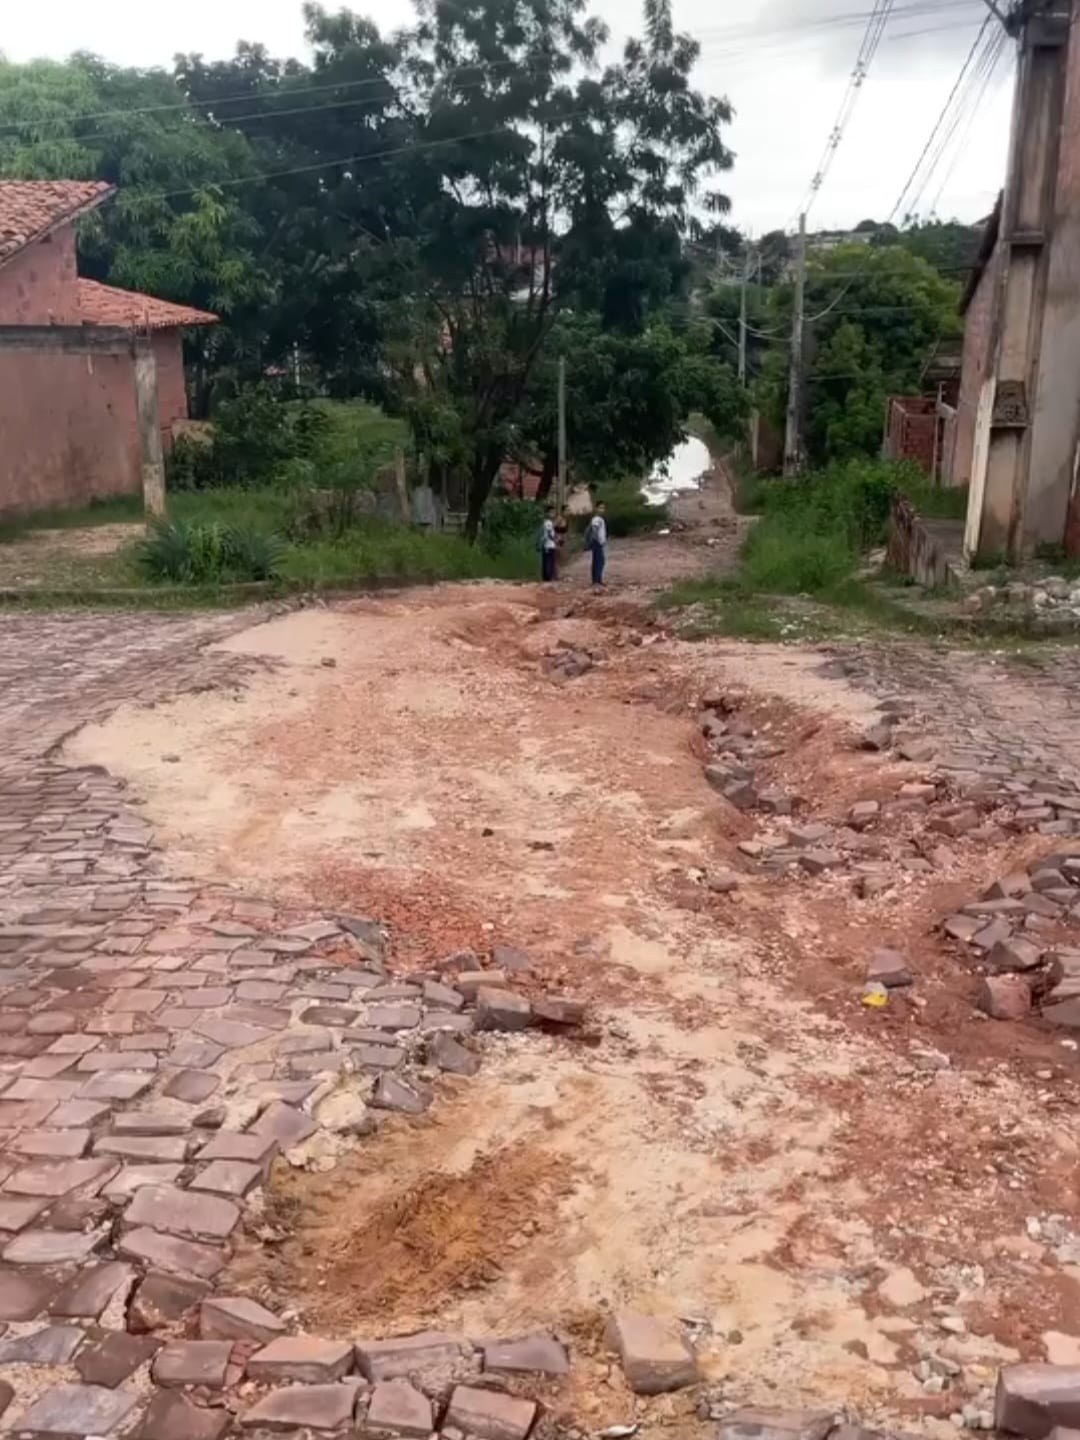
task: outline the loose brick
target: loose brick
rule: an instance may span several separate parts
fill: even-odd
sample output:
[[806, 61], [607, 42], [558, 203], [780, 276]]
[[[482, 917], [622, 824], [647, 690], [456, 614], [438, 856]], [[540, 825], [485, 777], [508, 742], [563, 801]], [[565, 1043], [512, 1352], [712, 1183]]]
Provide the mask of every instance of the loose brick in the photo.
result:
[[217, 1247], [193, 1242], [145, 1228], [133, 1230], [122, 1236], [117, 1245], [117, 1252], [125, 1257], [163, 1270], [169, 1273], [201, 1279], [212, 1280], [225, 1265], [225, 1253]]
[[282, 1336], [285, 1330], [284, 1321], [256, 1301], [245, 1297], [213, 1297], [203, 1301], [200, 1310], [200, 1334], [203, 1339], [232, 1340], [256, 1340], [266, 1344]]
[[153, 1380], [164, 1388], [182, 1388], [186, 1386], [203, 1386], [214, 1389], [224, 1388], [233, 1347], [231, 1341], [198, 1340], [194, 1341], [174, 1341], [167, 1344], [158, 1353], [153, 1366]]
[[483, 1440], [525, 1440], [536, 1417], [537, 1407], [535, 1403], [506, 1394], [460, 1385], [453, 1390], [444, 1423], [456, 1427], [465, 1433]]
[[315, 1337], [295, 1336], [276, 1339], [252, 1356], [246, 1365], [249, 1378], [269, 1381], [290, 1380], [310, 1384], [326, 1383], [340, 1379], [353, 1368], [353, 1347], [349, 1342], [323, 1340]]
[[355, 1352], [358, 1369], [368, 1380], [378, 1381], [423, 1374], [426, 1370], [451, 1368], [471, 1356], [471, 1349], [457, 1336], [441, 1332], [426, 1331], [411, 1335], [385, 1340], [360, 1340], [355, 1343]]
[[368, 1410], [366, 1428], [373, 1433], [417, 1438], [415, 1440], [427, 1440], [433, 1429], [432, 1405], [429, 1399], [403, 1378], [379, 1382], [374, 1388]]
[[485, 987], [478, 990], [476, 998], [476, 1023], [478, 1029], [497, 1031], [520, 1031], [529, 1027], [532, 1017], [532, 1007], [526, 998], [506, 989]]
[[[98, 1342], [84, 1347], [74, 1362], [77, 1371], [84, 1383], [115, 1388], [155, 1354], [161, 1342], [151, 1336], [130, 1334], [124, 1331], [106, 1333]], [[80, 1330], [80, 1339], [85, 1334]]]
[[210, 1288], [207, 1284], [193, 1278], [184, 1279], [169, 1274], [151, 1273], [138, 1285], [129, 1308], [129, 1328], [137, 1334], [170, 1327], [180, 1322], [204, 1300]]
[[628, 1312], [621, 1312], [612, 1316], [607, 1325], [606, 1338], [609, 1347], [617, 1352], [625, 1375], [632, 1389], [639, 1394], [657, 1394], [681, 1388], [696, 1382], [699, 1376], [696, 1358], [687, 1344], [672, 1328], [654, 1317]]
[[357, 1389], [355, 1383], [345, 1382], [320, 1385], [297, 1385], [273, 1391], [239, 1417], [241, 1427], [258, 1431], [289, 1431], [307, 1429], [318, 1431], [335, 1431], [347, 1425], [352, 1419]]
[[130, 1391], [87, 1385], [64, 1384], [54, 1387], [32, 1403], [20, 1418], [19, 1430], [37, 1436], [85, 1437], [108, 1435], [130, 1416], [138, 1402], [138, 1397]]
[[163, 1233], [194, 1239], [224, 1240], [237, 1225], [240, 1214], [238, 1207], [231, 1201], [216, 1195], [165, 1186], [146, 1186], [137, 1191], [125, 1215], [125, 1223], [133, 1227], [146, 1226]]
[[511, 1374], [524, 1373], [536, 1373], [553, 1376], [569, 1373], [569, 1361], [565, 1348], [551, 1336], [539, 1334], [512, 1341], [497, 1341], [483, 1345], [483, 1365], [486, 1372]]
[[1006, 974], [986, 977], [981, 981], [975, 1004], [979, 1010], [995, 1019], [1015, 1021], [1025, 1019], [1031, 1011], [1032, 995], [1030, 982], [1021, 975]]
[[173, 1391], [155, 1393], [138, 1435], [138, 1440], [221, 1440], [232, 1424], [232, 1413], [222, 1407], [212, 1408], [194, 1405], [187, 1397]]
[[97, 1320], [118, 1291], [130, 1284], [134, 1273], [132, 1267], [121, 1262], [106, 1262], [100, 1264], [84, 1266], [59, 1290], [49, 1306], [50, 1314], [55, 1316]]
[[1080, 1367], [1031, 1362], [1006, 1366], [999, 1372], [995, 1404], [995, 1427], [1031, 1440], [1042, 1440], [1056, 1427], [1080, 1427]]

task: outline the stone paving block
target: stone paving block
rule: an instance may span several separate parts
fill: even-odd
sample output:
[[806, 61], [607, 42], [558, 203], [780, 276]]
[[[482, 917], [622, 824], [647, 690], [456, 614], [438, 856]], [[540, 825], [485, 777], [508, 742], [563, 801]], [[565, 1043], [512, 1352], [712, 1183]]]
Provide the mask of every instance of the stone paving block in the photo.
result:
[[150, 1273], [138, 1284], [129, 1307], [129, 1329], [136, 1333], [150, 1332], [176, 1325], [201, 1305], [209, 1291], [209, 1284], [194, 1278], [182, 1278], [172, 1274]]
[[3, 1184], [4, 1192], [29, 1196], [59, 1197], [78, 1189], [80, 1193], [95, 1194], [109, 1181], [119, 1168], [118, 1162], [108, 1157], [97, 1157], [87, 1159], [43, 1161], [16, 1169]]
[[148, 1051], [120, 1051], [112, 1052], [97, 1050], [82, 1056], [78, 1061], [76, 1067], [77, 1072], [92, 1074], [104, 1071], [152, 1071], [157, 1068], [158, 1060], [156, 1053]]
[[[329, 1053], [335, 1048], [335, 1037], [332, 1031], [320, 1030], [316, 1032], [305, 1033], [301, 1032], [283, 1037], [277, 1047], [277, 1054], [281, 1057], [322, 1052]], [[346, 1031], [345, 1038], [354, 1032]]]
[[913, 978], [904, 958], [899, 952], [888, 949], [880, 949], [873, 952], [867, 965], [866, 982], [882, 984], [887, 988], [901, 988], [913, 984]]
[[236, 999], [241, 1002], [266, 1003], [272, 1004], [283, 999], [288, 989], [287, 984], [277, 981], [249, 979], [240, 982], [236, 988]]
[[47, 1010], [31, 1015], [27, 1023], [27, 1033], [31, 1034], [55, 1036], [71, 1034], [77, 1027], [77, 1017], [73, 1012], [62, 1010]]
[[453, 1390], [444, 1422], [479, 1440], [525, 1440], [536, 1416], [537, 1407], [534, 1402], [509, 1395], [468, 1386], [460, 1385]]
[[456, 1012], [461, 1009], [466, 1001], [464, 995], [457, 989], [436, 981], [425, 981], [423, 985], [423, 999], [427, 1005]]
[[0, 1237], [7, 1236], [22, 1230], [32, 1222], [50, 1203], [47, 1198], [13, 1198], [0, 1196]]
[[[74, 1361], [75, 1368], [84, 1383], [114, 1388], [119, 1385], [156, 1354], [162, 1342], [149, 1335], [135, 1335], [122, 1331], [106, 1333], [95, 1342], [85, 1346]], [[86, 1332], [80, 1330], [79, 1334], [82, 1339]]]
[[239, 1021], [225, 1018], [210, 1018], [200, 1017], [192, 1027], [200, 1036], [215, 1042], [227, 1049], [246, 1048], [269, 1038], [273, 1032], [265, 1026], [243, 1023]]
[[1012, 937], [997, 942], [988, 953], [986, 962], [991, 971], [996, 973], [1029, 971], [1037, 967], [1041, 961], [1043, 952], [1041, 947], [1021, 937]]
[[224, 1266], [226, 1257], [224, 1251], [215, 1246], [194, 1242], [141, 1227], [124, 1234], [117, 1243], [117, 1253], [125, 1257], [180, 1276], [212, 1280]]
[[218, 1195], [241, 1198], [264, 1178], [264, 1169], [259, 1165], [243, 1161], [227, 1161], [219, 1160], [211, 1163], [190, 1182], [191, 1191], [203, 1191]]
[[444, 1370], [454, 1367], [471, 1357], [472, 1348], [458, 1336], [438, 1331], [426, 1331], [385, 1340], [357, 1340], [354, 1346], [357, 1368], [370, 1382], [420, 1375], [429, 1370]]
[[20, 1154], [40, 1158], [81, 1158], [90, 1145], [90, 1133], [88, 1129], [69, 1128], [53, 1130], [31, 1130], [18, 1135], [10, 1148]]
[[1080, 1427], [1080, 1366], [1031, 1362], [1004, 1366], [999, 1372], [995, 1402], [995, 1428], [1030, 1439], [1040, 1440], [1056, 1427]]
[[458, 1034], [469, 1034], [476, 1028], [472, 1015], [439, 1010], [428, 1011], [417, 1026], [419, 1033], [424, 1034], [448, 1032]]
[[314, 1075], [334, 1073], [344, 1068], [348, 1057], [345, 1051], [332, 1050], [308, 1054], [293, 1054], [288, 1061], [289, 1075], [298, 1080]]
[[318, 1432], [339, 1430], [352, 1420], [357, 1391], [356, 1384], [346, 1381], [321, 1385], [296, 1385], [272, 1391], [239, 1417], [241, 1428], [271, 1432], [289, 1431], [305, 1428]]
[[309, 1007], [300, 1014], [300, 1023], [318, 1026], [348, 1026], [354, 1021], [359, 1013], [357, 1009], [351, 1007], [330, 1005], [318, 1005]]
[[166, 1343], [155, 1357], [151, 1373], [155, 1382], [164, 1388], [182, 1388], [188, 1386], [202, 1386], [213, 1389], [224, 1389], [233, 1346], [231, 1341], [207, 1340], [182, 1340]]
[[188, 1134], [192, 1125], [188, 1116], [173, 1112], [145, 1110], [119, 1112], [113, 1118], [111, 1134], [115, 1136], [172, 1137]]
[[43, 1124], [56, 1107], [55, 1102], [23, 1102], [0, 1099], [0, 1133]]
[[134, 1276], [132, 1267], [121, 1262], [107, 1261], [101, 1264], [85, 1265], [59, 1289], [49, 1305], [49, 1314], [62, 1318], [98, 1319], [118, 1291], [129, 1286]]
[[486, 1372], [511, 1374], [537, 1373], [553, 1377], [569, 1373], [569, 1360], [565, 1347], [549, 1335], [537, 1334], [515, 1340], [486, 1343], [482, 1347], [483, 1367]]
[[225, 1046], [204, 1039], [184, 1038], [176, 1043], [168, 1057], [169, 1063], [195, 1071], [204, 1071], [217, 1062], [225, 1052]]
[[30, 1321], [42, 1316], [57, 1290], [67, 1277], [64, 1273], [30, 1270], [19, 1270], [0, 1265], [0, 1321], [7, 1322]]
[[408, 1082], [386, 1070], [378, 1075], [370, 1103], [376, 1108], [399, 1111], [419, 1115], [431, 1105], [432, 1093], [418, 1082]]
[[430, 1060], [442, 1071], [459, 1075], [468, 1076], [475, 1074], [479, 1069], [480, 1061], [478, 1056], [463, 1046], [449, 1033], [439, 1032], [434, 1035], [429, 1047]]
[[182, 1163], [186, 1157], [189, 1143], [187, 1136], [144, 1136], [106, 1135], [94, 1142], [94, 1154], [119, 1156], [124, 1159], [137, 1160], [156, 1163]]
[[232, 1202], [219, 1196], [167, 1186], [146, 1186], [137, 1191], [125, 1214], [125, 1224], [135, 1227], [145, 1226], [162, 1233], [176, 1235], [191, 1239], [225, 1240], [238, 1223], [240, 1212]]
[[214, 1074], [196, 1070], [183, 1070], [169, 1080], [162, 1092], [165, 1097], [192, 1104], [200, 1104], [213, 1095], [220, 1085], [220, 1078]]
[[200, 1310], [200, 1336], [205, 1339], [231, 1340], [256, 1340], [266, 1344], [282, 1336], [286, 1327], [281, 1319], [256, 1301], [245, 1297], [214, 1297], [203, 1300]]
[[34, 1366], [56, 1366], [68, 1363], [86, 1338], [85, 1330], [77, 1326], [51, 1325], [25, 1335], [0, 1341], [0, 1365], [23, 1364]]
[[139, 1397], [133, 1392], [89, 1385], [65, 1384], [50, 1389], [32, 1403], [19, 1419], [19, 1432], [46, 1437], [75, 1437], [106, 1436], [129, 1418], [139, 1402]]
[[273, 1136], [254, 1133], [241, 1133], [229, 1131], [220, 1131], [198, 1151], [198, 1158], [203, 1161], [222, 1160], [239, 1160], [266, 1166], [277, 1151], [278, 1143]]
[[423, 1013], [419, 1006], [406, 1004], [398, 1005], [386, 1005], [376, 1004], [369, 1007], [366, 1014], [366, 1025], [379, 1030], [397, 1031], [415, 1029]]
[[417, 1440], [427, 1440], [433, 1429], [432, 1401], [403, 1378], [378, 1382], [375, 1386], [370, 1399], [365, 1428], [369, 1433], [413, 1437]]
[[160, 990], [139, 989], [122, 991], [112, 994], [104, 1006], [106, 1013], [152, 1014], [164, 1004], [167, 998], [167, 992]]
[[1016, 1021], [1027, 1018], [1031, 1010], [1032, 994], [1030, 982], [1021, 975], [1005, 974], [985, 977], [980, 984], [975, 1003], [979, 1010], [995, 1019]]
[[252, 1379], [274, 1381], [289, 1380], [309, 1384], [326, 1383], [340, 1379], [353, 1368], [354, 1352], [351, 1342], [326, 1340], [307, 1336], [284, 1336], [274, 1340], [250, 1357], [247, 1364], [247, 1375]]
[[292, 1106], [279, 1102], [272, 1102], [250, 1128], [250, 1133], [274, 1138], [282, 1150], [299, 1143], [316, 1132], [317, 1126], [307, 1115]]
[[584, 1021], [587, 1011], [585, 1002], [571, 997], [558, 995], [550, 995], [537, 998], [533, 1003], [533, 1015], [534, 1021], [546, 1026], [571, 1027], [581, 1025]]
[[527, 999], [507, 989], [484, 987], [478, 990], [476, 998], [476, 1024], [478, 1029], [498, 1031], [519, 1031], [528, 1028], [532, 1018], [532, 1007]]
[[80, 1233], [76, 1232], [26, 1228], [4, 1246], [1, 1256], [5, 1263], [17, 1265], [55, 1265], [84, 1262], [103, 1244], [108, 1236], [103, 1232]]
[[222, 1440], [232, 1425], [232, 1413], [223, 1407], [212, 1408], [195, 1404], [185, 1396], [174, 1391], [155, 1393], [137, 1436], [137, 1440]]
[[149, 1185], [171, 1185], [177, 1180], [183, 1169], [183, 1165], [179, 1163], [156, 1164], [152, 1163], [123, 1165], [116, 1175], [101, 1192], [110, 1201], [124, 1202], [140, 1188]]
[[282, 1030], [288, 1027], [293, 1019], [289, 1008], [247, 1003], [231, 1005], [226, 1013], [226, 1019], [258, 1027], [264, 1027], [272, 1031]]
[[5, 1091], [5, 1102], [50, 1102], [54, 1104], [74, 1098], [79, 1092], [82, 1082], [78, 1077], [74, 1079], [19, 1079]]
[[[49, 1079], [72, 1073], [77, 1056], [69, 1053], [57, 1054], [43, 1053], [26, 1061], [23, 1066], [20, 1079]], [[98, 1042], [90, 1039], [91, 1047]], [[68, 1037], [81, 1039], [84, 1037]]]
[[[716, 1440], [825, 1440], [831, 1431], [835, 1440], [840, 1440], [841, 1432], [855, 1428], [842, 1426], [833, 1431], [835, 1416], [832, 1411], [788, 1410], [743, 1407], [726, 1415], [720, 1423]], [[905, 1432], [885, 1432], [879, 1440], [901, 1440]], [[866, 1432], [858, 1432], [867, 1440]]]
[[635, 1393], [653, 1395], [681, 1388], [696, 1382], [699, 1377], [696, 1357], [680, 1335], [670, 1326], [657, 1318], [630, 1312], [620, 1312], [609, 1318], [605, 1338], [608, 1346], [618, 1354], [626, 1379]]
[[153, 1086], [154, 1074], [132, 1070], [126, 1071], [100, 1072], [91, 1076], [82, 1086], [78, 1097], [85, 1100], [108, 1100], [129, 1102], [137, 1099]]

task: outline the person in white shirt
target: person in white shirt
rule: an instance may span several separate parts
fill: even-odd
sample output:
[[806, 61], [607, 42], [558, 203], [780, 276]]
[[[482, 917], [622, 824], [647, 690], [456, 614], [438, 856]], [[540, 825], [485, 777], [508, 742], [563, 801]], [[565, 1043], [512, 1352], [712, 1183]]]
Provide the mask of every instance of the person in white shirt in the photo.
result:
[[591, 552], [591, 576], [593, 587], [600, 588], [604, 587], [604, 574], [606, 563], [606, 553], [608, 538], [606, 519], [606, 508], [603, 502], [599, 502], [596, 506], [586, 531], [585, 545]]
[[553, 582], [556, 576], [557, 541], [554, 518], [554, 507], [550, 505], [546, 507], [539, 540], [539, 547], [541, 555], [541, 577], [543, 582]]

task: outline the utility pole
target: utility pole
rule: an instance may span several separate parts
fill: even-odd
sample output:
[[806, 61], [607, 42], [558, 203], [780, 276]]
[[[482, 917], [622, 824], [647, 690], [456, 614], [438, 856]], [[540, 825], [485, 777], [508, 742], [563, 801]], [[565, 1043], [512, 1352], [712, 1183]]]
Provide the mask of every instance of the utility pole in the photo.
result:
[[799, 229], [796, 262], [794, 307], [792, 328], [790, 366], [783, 466], [783, 474], [789, 477], [798, 474], [802, 460], [800, 428], [802, 399], [803, 341], [806, 265], [806, 216], [803, 212], [799, 218]]
[[560, 356], [558, 364], [558, 387], [557, 398], [558, 420], [558, 450], [557, 507], [560, 512], [565, 509], [567, 502], [567, 453], [566, 430], [566, 400], [565, 385], [566, 375], [565, 358]]
[[751, 263], [751, 251], [748, 245], [744, 257], [740, 296], [738, 375], [739, 383], [745, 386], [747, 367], [747, 292]]

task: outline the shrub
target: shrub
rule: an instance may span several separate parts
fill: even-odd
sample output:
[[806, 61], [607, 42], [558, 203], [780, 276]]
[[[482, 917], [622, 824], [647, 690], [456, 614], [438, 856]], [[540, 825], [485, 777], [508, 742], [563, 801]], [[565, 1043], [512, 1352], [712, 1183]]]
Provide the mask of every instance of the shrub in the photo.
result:
[[490, 501], [485, 511], [483, 525], [483, 544], [490, 554], [496, 554], [520, 542], [528, 542], [534, 547], [544, 515], [544, 507], [534, 501], [505, 497]]
[[274, 536], [243, 526], [222, 524], [217, 522], [201, 523], [162, 520], [152, 524], [146, 537], [137, 548], [137, 561], [144, 574], [155, 583], [208, 584], [271, 580], [279, 574], [283, 551], [282, 543]]
[[601, 483], [594, 488], [594, 503], [605, 503], [608, 536], [619, 538], [653, 530], [664, 521], [665, 511], [663, 507], [649, 504], [642, 493], [640, 483], [635, 480], [618, 480]]

